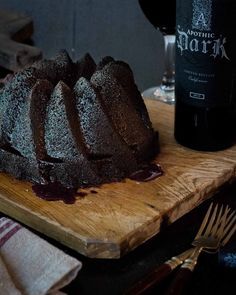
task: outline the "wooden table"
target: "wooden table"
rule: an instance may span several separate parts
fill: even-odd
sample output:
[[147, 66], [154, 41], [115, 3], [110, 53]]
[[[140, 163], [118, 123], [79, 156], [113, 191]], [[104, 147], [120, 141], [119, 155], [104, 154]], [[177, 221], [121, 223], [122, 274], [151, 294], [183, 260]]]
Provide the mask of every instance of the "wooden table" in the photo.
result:
[[[87, 258], [51, 239], [46, 236], [40, 235], [45, 239], [70, 255], [82, 261], [83, 266], [76, 279], [63, 290], [69, 295], [121, 295], [126, 289], [156, 266], [161, 264], [167, 259], [187, 249], [211, 201], [207, 201], [171, 225], [166, 228], [159, 234], [132, 252], [117, 260], [109, 260], [93, 259]], [[235, 294], [236, 290], [235, 280], [236, 274], [236, 270], [220, 267], [218, 263], [218, 256], [203, 254], [200, 259], [198, 264], [192, 277], [191, 283], [187, 289], [186, 294], [197, 295], [221, 295], [223, 294], [228, 295]], [[223, 187], [220, 192], [214, 196], [214, 200], [220, 203], [229, 204], [232, 208], [236, 209], [236, 183]], [[170, 277], [161, 285], [150, 293], [152, 295], [163, 295], [172, 277]], [[236, 241], [236, 237], [234, 237], [234, 244]]]
[[[211, 200], [203, 202], [204, 203], [171, 225], [164, 229], [161, 233], [132, 252], [126, 255], [119, 260], [107, 260], [89, 259], [72, 251], [62, 247], [62, 249], [66, 249], [67, 253], [73, 255], [82, 261], [83, 267], [81, 271], [74, 282], [69, 285], [65, 290], [70, 295], [90, 295], [95, 294], [100, 295], [120, 295], [136, 281], [156, 266], [161, 264], [167, 259], [187, 249], [189, 246], [197, 230], [208, 207]], [[185, 295], [211, 295], [224, 294], [230, 295], [236, 294], [236, 286], [235, 282], [236, 274], [236, 269], [223, 268], [218, 262], [218, 255], [208, 255], [203, 253], [192, 277], [191, 283], [187, 289]], [[236, 209], [236, 183], [224, 186], [219, 193], [214, 195], [214, 200], [219, 203], [228, 204], [234, 209]], [[164, 295], [167, 287], [172, 277], [168, 278], [164, 283], [153, 290], [150, 294]], [[236, 245], [236, 235], [230, 241]]]
[[[172, 224], [165, 228], [165, 224], [163, 222], [161, 232], [145, 243], [141, 245], [130, 253], [118, 260], [90, 259], [72, 250], [50, 238], [36, 232], [48, 241], [64, 251], [82, 261], [83, 267], [74, 281], [63, 290], [70, 295], [75, 295], [79, 294], [84, 295], [96, 294], [107, 295], [118, 295], [123, 293], [127, 288], [153, 268], [172, 256], [177, 254], [188, 248], [205, 213], [210, 201], [205, 201], [204, 203]], [[203, 254], [193, 276], [191, 284], [188, 289], [187, 294], [196, 295], [235, 294], [236, 290], [235, 283], [235, 278], [236, 274], [235, 270], [222, 268], [218, 264], [217, 255], [211, 256]], [[236, 183], [229, 184], [227, 181], [218, 194], [214, 193], [213, 199], [218, 202], [229, 204], [232, 208], [236, 209]], [[168, 280], [163, 284], [154, 290], [153, 294], [164, 294], [164, 290], [168, 286]]]
[[[32, 184], [18, 180], [0, 172], [0, 210], [27, 225], [53, 238], [87, 256], [95, 258], [119, 258], [142, 244], [160, 231], [166, 223], [170, 224], [209, 198], [225, 183], [235, 179], [236, 161], [236, 146], [217, 152], [201, 152], [190, 150], [176, 143], [173, 134], [174, 107], [157, 101], [147, 100], [146, 102], [154, 128], [160, 132], [160, 154], [156, 157], [155, 162], [160, 163], [164, 171], [164, 175], [150, 182], [140, 183], [127, 179], [123, 182], [106, 184], [99, 187], [83, 190], [87, 195], [83, 198], [77, 198], [76, 203], [72, 205], [65, 204], [61, 201], [49, 202], [36, 197], [32, 190]], [[94, 189], [97, 193], [93, 193]]]

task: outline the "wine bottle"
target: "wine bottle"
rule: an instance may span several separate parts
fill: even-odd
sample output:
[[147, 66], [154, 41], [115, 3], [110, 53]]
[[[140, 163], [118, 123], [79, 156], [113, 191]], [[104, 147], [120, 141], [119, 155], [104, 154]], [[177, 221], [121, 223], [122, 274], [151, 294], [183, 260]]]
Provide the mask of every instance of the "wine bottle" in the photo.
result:
[[175, 116], [175, 137], [178, 142], [183, 145], [197, 150], [214, 151], [223, 149], [229, 147], [234, 144], [236, 131], [236, 94], [235, 63], [236, 49], [235, 45], [236, 9], [236, 0], [177, 0], [176, 7], [176, 78], [175, 93], [176, 97]]

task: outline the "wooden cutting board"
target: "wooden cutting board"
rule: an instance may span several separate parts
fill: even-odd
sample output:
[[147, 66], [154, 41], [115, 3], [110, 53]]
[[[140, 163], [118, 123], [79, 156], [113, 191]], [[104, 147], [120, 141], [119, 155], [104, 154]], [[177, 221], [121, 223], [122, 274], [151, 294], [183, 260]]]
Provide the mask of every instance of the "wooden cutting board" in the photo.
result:
[[139, 183], [129, 180], [119, 183], [106, 184], [98, 188], [93, 188], [97, 193], [91, 193], [91, 189], [84, 190], [89, 194], [82, 198], [78, 198], [75, 204], [67, 205], [60, 201], [52, 202], [41, 200], [33, 194], [30, 183], [20, 181], [0, 172], [0, 211], [53, 238], [87, 256], [97, 258], [118, 258], [135, 248], [159, 232], [162, 221], [171, 223], [198, 205], [206, 199], [211, 197], [219, 188], [223, 184], [235, 178], [236, 160], [236, 146], [221, 152], [198, 152], [183, 147], [176, 143], [173, 136], [173, 113], [175, 107], [147, 99], [146, 103], [155, 129], [159, 130], [161, 147], [161, 153], [156, 157], [156, 162], [160, 163], [165, 173], [162, 177], [146, 183]]

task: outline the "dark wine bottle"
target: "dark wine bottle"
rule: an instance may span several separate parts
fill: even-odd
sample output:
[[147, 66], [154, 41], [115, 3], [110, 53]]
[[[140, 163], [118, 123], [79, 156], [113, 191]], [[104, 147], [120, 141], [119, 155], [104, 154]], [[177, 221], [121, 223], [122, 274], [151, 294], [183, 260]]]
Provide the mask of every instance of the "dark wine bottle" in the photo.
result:
[[183, 145], [197, 150], [214, 151], [223, 149], [229, 147], [234, 144], [236, 132], [236, 79], [235, 64], [236, 48], [235, 44], [236, 10], [236, 0], [177, 0], [176, 7], [176, 75], [175, 96], [176, 94], [175, 119], [175, 137], [178, 142]]

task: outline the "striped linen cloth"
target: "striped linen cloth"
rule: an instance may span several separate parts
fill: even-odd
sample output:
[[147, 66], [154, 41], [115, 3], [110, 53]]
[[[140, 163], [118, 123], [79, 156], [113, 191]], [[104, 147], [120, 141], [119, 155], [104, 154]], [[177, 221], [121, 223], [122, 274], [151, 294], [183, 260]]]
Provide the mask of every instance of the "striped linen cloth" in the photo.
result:
[[3, 216], [0, 220], [0, 294], [9, 295], [28, 295], [63, 294], [59, 290], [71, 282], [77, 275], [82, 266], [81, 262], [76, 259], [71, 257], [20, 225], [14, 221]]

